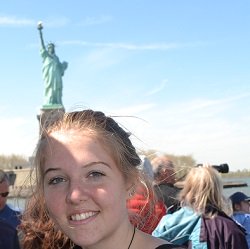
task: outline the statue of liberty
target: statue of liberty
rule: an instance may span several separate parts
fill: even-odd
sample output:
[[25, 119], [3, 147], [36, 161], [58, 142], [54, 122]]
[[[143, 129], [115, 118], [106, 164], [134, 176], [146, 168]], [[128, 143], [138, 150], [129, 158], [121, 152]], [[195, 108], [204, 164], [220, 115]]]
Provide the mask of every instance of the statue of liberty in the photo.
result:
[[68, 66], [68, 62], [63, 62], [61, 63], [58, 57], [55, 53], [55, 46], [53, 43], [49, 43], [46, 48], [44, 43], [42, 31], [43, 27], [41, 22], [39, 22], [37, 27], [39, 31], [41, 43], [41, 49], [40, 51], [43, 62], [42, 71], [44, 84], [45, 88], [44, 91], [44, 95], [43, 108], [48, 109], [52, 109], [63, 108], [62, 99], [62, 92], [63, 86], [62, 77], [64, 73]]

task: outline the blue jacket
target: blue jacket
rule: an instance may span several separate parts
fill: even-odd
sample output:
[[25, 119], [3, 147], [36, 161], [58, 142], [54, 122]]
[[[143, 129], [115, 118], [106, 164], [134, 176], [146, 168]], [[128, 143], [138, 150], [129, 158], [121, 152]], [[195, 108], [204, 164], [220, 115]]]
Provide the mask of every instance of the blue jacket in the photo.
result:
[[18, 211], [16, 211], [12, 209], [7, 205], [5, 205], [5, 207], [1, 210], [0, 211], [0, 219], [4, 220], [5, 221], [11, 225], [12, 227], [16, 228], [20, 223], [20, 219], [21, 213]]
[[172, 214], [168, 214], [163, 217], [154, 231], [153, 236], [162, 238], [173, 243], [177, 245], [187, 245], [191, 249], [237, 249], [248, 249], [244, 231], [230, 218], [222, 212], [217, 211], [217, 215], [213, 218], [209, 219], [202, 216], [194, 212], [191, 208], [183, 207], [177, 211]]
[[250, 249], [250, 214], [239, 212], [234, 212], [233, 217], [233, 219], [243, 227], [246, 231], [246, 236], [249, 249]]
[[15, 228], [4, 221], [0, 219], [0, 249], [20, 249], [19, 241], [18, 238], [17, 231]]

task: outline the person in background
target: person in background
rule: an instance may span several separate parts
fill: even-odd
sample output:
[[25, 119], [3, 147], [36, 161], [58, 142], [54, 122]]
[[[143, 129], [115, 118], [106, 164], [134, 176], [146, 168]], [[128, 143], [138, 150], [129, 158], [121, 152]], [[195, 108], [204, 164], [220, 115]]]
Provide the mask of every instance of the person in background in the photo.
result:
[[0, 219], [4, 220], [8, 223], [13, 227], [16, 228], [20, 223], [20, 219], [21, 213], [12, 209], [6, 204], [8, 195], [9, 195], [9, 185], [10, 185], [8, 176], [4, 171], [0, 169]]
[[6, 222], [0, 219], [0, 249], [20, 249], [19, 241], [18, 239], [17, 230], [10, 225]]
[[[129, 138], [130, 134], [120, 127], [114, 119], [101, 112], [90, 110], [84, 110], [75, 112], [65, 113], [60, 116], [50, 124], [41, 129], [41, 133], [35, 153], [36, 184], [32, 198], [24, 212], [21, 228], [23, 249], [43, 248], [50, 249], [66, 247], [57, 243], [59, 231], [59, 238], [61, 243], [63, 236], [71, 242], [68, 248], [72, 248], [76, 245], [81, 248], [88, 249], [152, 249], [183, 248], [174, 246], [166, 241], [152, 236], [143, 232], [131, 223], [127, 206], [127, 202], [136, 192], [138, 183], [143, 183], [149, 194], [153, 188], [140, 173], [138, 166], [142, 163]], [[44, 236], [41, 240], [36, 231]], [[143, 216], [140, 222], [144, 222]], [[40, 220], [45, 222], [38, 224]]]
[[201, 167], [195, 167], [190, 170], [185, 179], [183, 188], [180, 192], [179, 197], [181, 208], [172, 214], [168, 214], [162, 218], [158, 226], [153, 233], [153, 235], [167, 240], [178, 245], [187, 245], [189, 249], [193, 249], [197, 248], [202, 249], [248, 249], [247, 243], [244, 230], [232, 219], [228, 216], [233, 212], [230, 208], [230, 201], [223, 196], [223, 186], [221, 178], [217, 170], [209, 166], [205, 166]]
[[232, 214], [233, 219], [243, 227], [246, 231], [246, 236], [248, 244], [249, 249], [250, 249], [250, 197], [241, 192], [236, 192], [229, 197], [232, 203], [233, 211], [233, 216]]
[[178, 209], [179, 207], [179, 201], [177, 200], [177, 196], [180, 190], [179, 188], [175, 187], [175, 185], [174, 185], [176, 181], [175, 176], [175, 170], [173, 162], [166, 156], [159, 156], [154, 158], [151, 162], [154, 176], [154, 179], [155, 189], [158, 194], [159, 198], [163, 200], [166, 207], [168, 213], [172, 213]]
[[[133, 224], [141, 224], [142, 215], [146, 221], [143, 224], [139, 229], [149, 234], [151, 234], [158, 224], [160, 220], [166, 213], [166, 209], [163, 201], [153, 192], [149, 193], [143, 185], [138, 184], [136, 192], [133, 197], [128, 200], [127, 205], [130, 215], [130, 219]], [[141, 173], [146, 175], [146, 176], [152, 184], [154, 175], [150, 161], [147, 157], [142, 157], [142, 164], [138, 168], [140, 169]], [[156, 199], [154, 207], [151, 204], [150, 199]]]

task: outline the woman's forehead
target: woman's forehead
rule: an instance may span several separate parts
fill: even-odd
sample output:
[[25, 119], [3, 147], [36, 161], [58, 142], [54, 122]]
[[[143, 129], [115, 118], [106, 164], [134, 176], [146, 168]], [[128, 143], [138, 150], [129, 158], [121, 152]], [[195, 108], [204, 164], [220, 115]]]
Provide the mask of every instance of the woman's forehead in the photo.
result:
[[47, 144], [45, 148], [45, 152], [48, 156], [47, 152], [51, 153], [48, 155], [53, 156], [54, 151], [55, 152], [69, 151], [73, 154], [76, 153], [81, 154], [85, 154], [81, 153], [84, 148], [86, 154], [86, 149], [93, 154], [94, 153], [109, 154], [109, 157], [116, 161], [114, 157], [114, 153], [111, 147], [105, 139], [101, 139], [101, 137], [97, 134], [91, 131], [86, 130], [82, 131], [70, 129], [71, 130], [62, 130], [51, 132], [51, 134], [49, 135]]
[[73, 129], [62, 129], [53, 131], [49, 134], [49, 138], [51, 139], [63, 141], [66, 140], [74, 139], [75, 141], [76, 137], [78, 141], [79, 140], [83, 137], [86, 136], [93, 136], [94, 132], [87, 129], [82, 130], [71, 128]]

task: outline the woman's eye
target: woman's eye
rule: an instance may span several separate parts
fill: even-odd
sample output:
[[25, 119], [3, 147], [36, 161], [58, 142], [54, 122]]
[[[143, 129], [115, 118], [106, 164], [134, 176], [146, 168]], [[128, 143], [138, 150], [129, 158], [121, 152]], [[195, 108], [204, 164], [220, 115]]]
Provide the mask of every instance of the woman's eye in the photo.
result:
[[61, 177], [55, 177], [50, 179], [49, 180], [48, 184], [50, 185], [54, 185], [59, 183], [67, 181], [63, 178]]
[[99, 178], [105, 175], [104, 174], [104, 173], [97, 171], [93, 171], [89, 173], [88, 177], [95, 178]]

